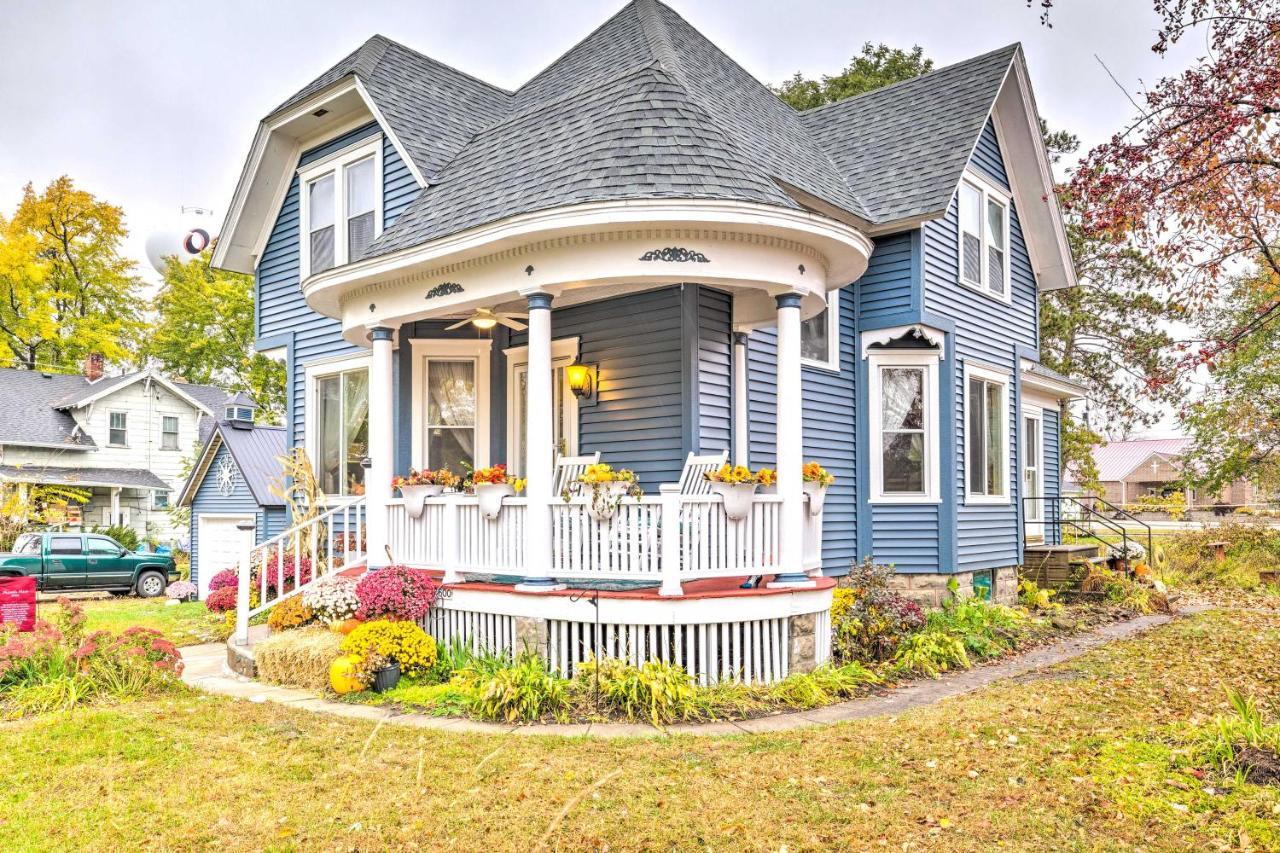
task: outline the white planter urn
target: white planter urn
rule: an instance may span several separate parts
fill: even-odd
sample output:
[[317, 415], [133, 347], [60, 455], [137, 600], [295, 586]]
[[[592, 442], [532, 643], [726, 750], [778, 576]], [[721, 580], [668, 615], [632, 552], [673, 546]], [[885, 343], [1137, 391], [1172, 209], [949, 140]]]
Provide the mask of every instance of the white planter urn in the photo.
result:
[[757, 483], [726, 483], [713, 481], [710, 485], [712, 491], [722, 497], [725, 515], [731, 520], [739, 521], [747, 517], [750, 513], [753, 500], [757, 487]]
[[591, 499], [587, 510], [595, 520], [602, 522], [609, 522], [613, 517], [622, 497], [625, 496], [631, 484], [627, 482], [620, 481], [601, 484], [597, 487], [583, 486], [591, 490]]
[[828, 487], [817, 481], [805, 481], [802, 485], [803, 493], [809, 496], [809, 515], [816, 516], [822, 512]]
[[440, 485], [409, 485], [400, 487], [400, 491], [403, 498], [406, 511], [410, 517], [416, 519], [421, 517], [425, 510], [425, 501], [429, 498], [436, 497], [442, 494], [444, 487]]
[[494, 484], [490, 483], [474, 484], [474, 491], [479, 503], [480, 512], [486, 519], [493, 520], [497, 519], [502, 509], [503, 498], [515, 496], [516, 492], [514, 486], [509, 483]]

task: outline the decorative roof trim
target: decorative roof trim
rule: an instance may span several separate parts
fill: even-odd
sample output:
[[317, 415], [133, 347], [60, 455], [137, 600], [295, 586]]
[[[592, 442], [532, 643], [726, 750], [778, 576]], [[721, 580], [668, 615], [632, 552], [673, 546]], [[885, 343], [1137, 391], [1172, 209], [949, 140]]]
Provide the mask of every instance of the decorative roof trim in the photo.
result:
[[870, 347], [874, 345], [886, 345], [909, 334], [918, 339], [922, 339], [938, 348], [938, 357], [940, 361], [945, 359], [946, 332], [924, 324], [909, 324], [862, 332], [861, 358], [864, 360], [868, 358]]
[[188, 506], [194, 498], [195, 492], [206, 477], [213, 458], [222, 442], [220, 428], [216, 426], [190, 475], [184, 484], [175, 503], [179, 506]]
[[129, 387], [143, 380], [155, 381], [180, 399], [208, 415], [213, 415], [213, 411], [198, 400], [184, 392], [169, 380], [151, 369], [147, 369], [134, 374], [125, 381], [115, 383], [89, 396], [77, 399], [71, 403], [57, 405], [54, 407], [62, 410], [83, 408], [118, 391]]

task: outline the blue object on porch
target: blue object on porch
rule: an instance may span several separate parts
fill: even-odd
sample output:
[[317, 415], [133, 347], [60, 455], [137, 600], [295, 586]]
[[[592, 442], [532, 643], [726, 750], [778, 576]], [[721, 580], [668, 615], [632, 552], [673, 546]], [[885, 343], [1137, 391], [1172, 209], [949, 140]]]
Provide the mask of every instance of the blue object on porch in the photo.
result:
[[793, 572], [791, 573], [780, 573], [776, 575], [773, 583], [783, 584], [796, 583], [802, 583], [812, 580], [805, 572]]

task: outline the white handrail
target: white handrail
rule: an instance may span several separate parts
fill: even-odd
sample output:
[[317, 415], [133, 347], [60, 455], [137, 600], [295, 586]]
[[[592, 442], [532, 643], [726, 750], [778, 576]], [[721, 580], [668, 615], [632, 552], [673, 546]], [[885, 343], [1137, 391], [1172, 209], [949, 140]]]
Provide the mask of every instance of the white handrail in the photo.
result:
[[[235, 640], [237, 644], [247, 644], [249, 620], [303, 590], [318, 580], [342, 570], [366, 564], [365, 539], [366, 500], [362, 497], [338, 504], [317, 516], [294, 526], [244, 552], [239, 565], [238, 578]], [[258, 604], [251, 607], [253, 574], [255, 566], [258, 570]], [[292, 577], [285, 577], [285, 552], [292, 555]], [[303, 578], [303, 558], [311, 560], [310, 577]]]

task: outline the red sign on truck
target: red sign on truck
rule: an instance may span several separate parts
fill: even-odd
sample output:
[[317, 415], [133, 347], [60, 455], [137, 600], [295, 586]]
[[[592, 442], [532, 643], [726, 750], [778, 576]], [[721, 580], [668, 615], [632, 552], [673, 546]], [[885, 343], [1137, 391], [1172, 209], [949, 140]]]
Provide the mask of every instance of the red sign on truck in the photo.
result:
[[36, 616], [36, 577], [14, 577], [12, 578], [0, 578], [0, 622], [16, 624], [18, 631], [29, 632], [34, 631]]

